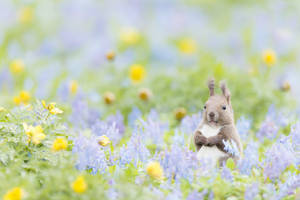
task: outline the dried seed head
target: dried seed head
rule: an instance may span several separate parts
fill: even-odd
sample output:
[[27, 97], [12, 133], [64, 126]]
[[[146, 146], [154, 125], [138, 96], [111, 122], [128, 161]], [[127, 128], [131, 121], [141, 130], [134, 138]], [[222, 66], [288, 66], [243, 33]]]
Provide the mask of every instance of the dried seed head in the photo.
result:
[[104, 95], [104, 102], [109, 105], [110, 104], [111, 104], [115, 101], [115, 97], [114, 93], [110, 92], [106, 92]]
[[139, 94], [138, 94], [140, 99], [144, 101], [147, 101], [151, 98], [152, 94], [151, 90], [147, 88], [143, 88], [139, 90]]

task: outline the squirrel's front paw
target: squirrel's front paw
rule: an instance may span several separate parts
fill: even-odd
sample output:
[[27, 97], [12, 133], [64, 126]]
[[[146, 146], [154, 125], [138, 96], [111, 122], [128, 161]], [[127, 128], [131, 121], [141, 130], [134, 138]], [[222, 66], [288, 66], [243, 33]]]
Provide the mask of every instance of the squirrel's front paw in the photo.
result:
[[206, 145], [207, 143], [207, 138], [205, 136], [201, 135], [195, 135], [195, 143], [199, 145]]

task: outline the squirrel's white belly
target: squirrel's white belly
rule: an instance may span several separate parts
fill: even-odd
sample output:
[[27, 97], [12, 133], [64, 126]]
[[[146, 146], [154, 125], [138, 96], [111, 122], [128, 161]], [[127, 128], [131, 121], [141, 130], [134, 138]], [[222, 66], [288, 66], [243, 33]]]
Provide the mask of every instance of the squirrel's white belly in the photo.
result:
[[[218, 149], [216, 146], [209, 147], [207, 146], [202, 146], [198, 152], [197, 153], [197, 158], [200, 160], [207, 160], [213, 163], [217, 163], [218, 160], [222, 157], [226, 156], [226, 154]], [[214, 136], [218, 134], [221, 128], [222, 127], [213, 127], [206, 125], [204, 125], [200, 130], [202, 134], [206, 137], [210, 137]]]

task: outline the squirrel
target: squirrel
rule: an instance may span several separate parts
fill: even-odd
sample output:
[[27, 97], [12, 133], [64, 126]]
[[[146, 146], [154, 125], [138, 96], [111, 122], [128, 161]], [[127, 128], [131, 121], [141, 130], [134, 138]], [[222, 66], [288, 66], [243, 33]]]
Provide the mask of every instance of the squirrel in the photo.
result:
[[232, 158], [236, 162], [240, 157], [236, 155], [232, 155], [224, 149], [225, 145], [223, 141], [235, 142], [239, 152], [239, 155], [242, 155], [242, 144], [234, 122], [234, 112], [231, 103], [231, 94], [224, 81], [220, 82], [220, 87], [222, 91], [222, 95], [215, 94], [214, 90], [215, 88], [215, 83], [213, 79], [208, 81], [209, 95], [210, 95], [204, 106], [204, 109], [202, 115], [202, 120], [200, 124], [194, 133], [194, 143], [196, 147], [197, 151], [197, 159], [209, 159], [216, 164], [218, 163], [221, 165], [225, 163], [228, 158]]

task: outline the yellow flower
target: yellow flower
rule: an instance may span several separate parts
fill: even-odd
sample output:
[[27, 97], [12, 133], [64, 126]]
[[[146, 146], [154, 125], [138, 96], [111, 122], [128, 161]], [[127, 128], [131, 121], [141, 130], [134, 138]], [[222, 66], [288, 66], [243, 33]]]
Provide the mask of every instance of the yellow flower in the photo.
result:
[[49, 104], [48, 106], [44, 100], [42, 100], [42, 104], [45, 109], [49, 110], [50, 113], [54, 115], [56, 114], [60, 114], [64, 112], [63, 111], [56, 107], [55, 108], [56, 103], [55, 102], [49, 103]]
[[135, 64], [130, 67], [130, 78], [133, 83], [138, 83], [142, 81], [145, 77], [146, 73], [145, 69], [142, 65], [138, 64]]
[[142, 88], [141, 90], [140, 88], [139, 94], [139, 98], [142, 100], [146, 101], [150, 99], [152, 95], [152, 93], [150, 89], [146, 88]]
[[13, 98], [13, 100], [16, 105], [20, 105], [21, 103], [21, 99], [20, 98], [16, 96], [16, 97]]
[[103, 97], [106, 104], [111, 104], [115, 101], [115, 97], [114, 93], [110, 92], [105, 92]]
[[16, 188], [13, 188], [6, 193], [3, 198], [3, 200], [21, 200], [24, 195], [24, 190], [23, 192], [22, 188], [18, 187], [14, 187]]
[[134, 28], [126, 28], [122, 30], [121, 29], [121, 33], [120, 37], [121, 41], [127, 45], [134, 45], [138, 43], [140, 41], [141, 37], [140, 33]]
[[272, 67], [276, 62], [277, 58], [276, 57], [276, 53], [271, 49], [266, 49], [268, 50], [264, 50], [262, 54], [262, 58], [264, 62], [268, 67]]
[[86, 191], [87, 187], [87, 185], [85, 181], [83, 176], [79, 176], [71, 185], [72, 188], [74, 192], [78, 193], [82, 193]]
[[115, 56], [115, 52], [111, 51], [112, 52], [108, 52], [106, 55], [107, 60], [111, 61], [114, 60]]
[[56, 138], [54, 142], [53, 141], [52, 150], [55, 151], [59, 151], [67, 149], [68, 144], [67, 141], [63, 138]]
[[12, 74], [18, 74], [22, 72], [23, 72], [25, 67], [23, 61], [19, 59], [15, 59], [17, 60], [13, 60], [10, 64], [10, 70]]
[[6, 109], [4, 107], [0, 106], [0, 112], [4, 112]]
[[20, 10], [19, 17], [19, 21], [24, 24], [30, 23], [32, 21], [33, 17], [33, 8], [29, 7], [24, 7]]
[[179, 42], [179, 49], [182, 53], [187, 54], [193, 54], [196, 50], [197, 48], [196, 43], [193, 39], [187, 38], [183, 39]]
[[24, 104], [26, 104], [30, 101], [31, 97], [29, 93], [29, 92], [22, 90], [24, 91], [21, 91], [19, 96], [21, 100]]
[[102, 146], [106, 146], [111, 143], [110, 139], [105, 135], [102, 135], [99, 139], [98, 144]]
[[15, 96], [13, 99], [13, 101], [14, 101], [16, 105], [20, 105], [22, 103], [25, 105], [27, 105], [29, 102], [31, 98], [30, 94], [29, 93], [29, 92], [23, 90], [23, 92], [22, 90], [19, 94], [19, 96]]
[[163, 170], [159, 162], [157, 162], [153, 161], [155, 162], [150, 162], [147, 166], [146, 170], [148, 175], [153, 178], [157, 180], [162, 180], [164, 178], [163, 171]]
[[180, 120], [185, 117], [186, 113], [186, 109], [184, 108], [177, 108], [175, 111], [175, 118], [178, 120]]
[[77, 93], [78, 87], [78, 82], [74, 80], [73, 79], [70, 83], [69, 90], [72, 95], [75, 95]]
[[26, 123], [23, 123], [23, 127], [27, 136], [28, 136], [28, 142], [32, 141], [32, 143], [37, 145], [38, 144], [43, 140], [44, 140], [46, 136], [43, 132], [43, 130], [41, 126], [39, 125], [40, 126], [36, 126], [34, 127], [30, 125], [29, 127]]

